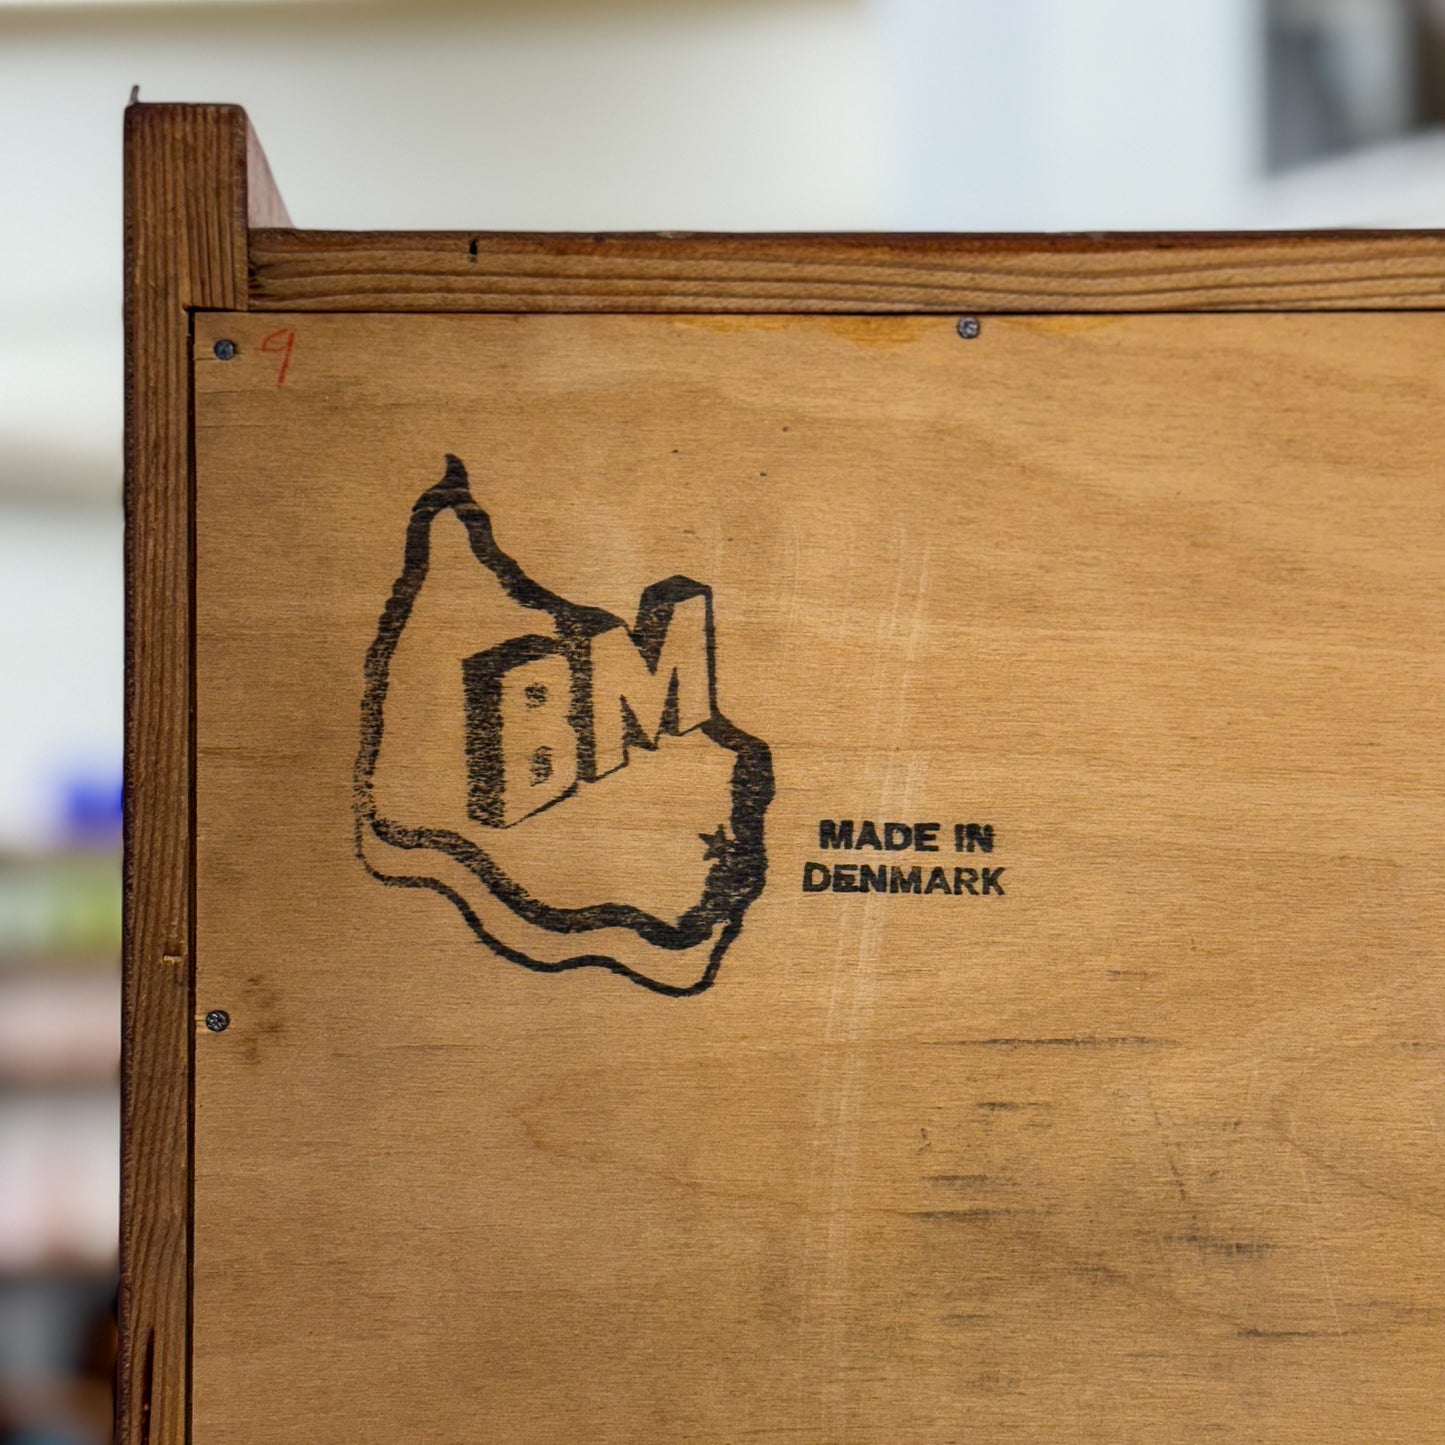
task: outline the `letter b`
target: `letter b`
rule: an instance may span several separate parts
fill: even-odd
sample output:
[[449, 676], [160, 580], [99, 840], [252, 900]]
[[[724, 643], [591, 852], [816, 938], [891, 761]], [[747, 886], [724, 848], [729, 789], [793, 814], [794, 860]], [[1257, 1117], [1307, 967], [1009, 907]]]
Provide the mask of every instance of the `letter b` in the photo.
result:
[[571, 670], [566, 657], [555, 639], [530, 634], [474, 655], [462, 661], [468, 782], [467, 812], [472, 819], [492, 827], [509, 827], [567, 794], [577, 781], [577, 735], [570, 720]]

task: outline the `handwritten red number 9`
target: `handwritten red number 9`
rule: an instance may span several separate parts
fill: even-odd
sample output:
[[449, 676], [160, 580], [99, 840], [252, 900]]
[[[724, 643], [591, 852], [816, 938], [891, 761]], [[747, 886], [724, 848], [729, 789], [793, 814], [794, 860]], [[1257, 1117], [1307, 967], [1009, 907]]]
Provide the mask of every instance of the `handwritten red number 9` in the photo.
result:
[[280, 356], [281, 360], [277, 375], [277, 386], [284, 386], [295, 342], [295, 332], [289, 329], [282, 329], [269, 334], [261, 343], [260, 350], [266, 354]]

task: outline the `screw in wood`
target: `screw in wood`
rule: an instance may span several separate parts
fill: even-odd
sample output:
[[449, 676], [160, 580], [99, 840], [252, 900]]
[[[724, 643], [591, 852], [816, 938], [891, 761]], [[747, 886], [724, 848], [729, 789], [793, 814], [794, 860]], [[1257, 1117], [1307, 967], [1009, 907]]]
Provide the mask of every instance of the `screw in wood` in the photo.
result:
[[217, 340], [213, 348], [214, 354], [220, 361], [228, 361], [234, 358], [237, 353], [237, 346], [231, 339]]
[[218, 1033], [226, 1030], [231, 1022], [229, 1014], [223, 1010], [210, 1010], [205, 1016], [205, 1024], [208, 1030]]
[[977, 339], [981, 331], [981, 322], [975, 317], [967, 316], [960, 319], [957, 326], [957, 330], [960, 337], [966, 340]]

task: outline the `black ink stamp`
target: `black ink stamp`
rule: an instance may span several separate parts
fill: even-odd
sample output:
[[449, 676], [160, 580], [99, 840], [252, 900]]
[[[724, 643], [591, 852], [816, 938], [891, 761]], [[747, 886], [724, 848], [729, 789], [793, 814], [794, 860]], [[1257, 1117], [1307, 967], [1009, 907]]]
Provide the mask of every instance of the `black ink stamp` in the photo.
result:
[[[735, 725], [718, 707], [713, 595], [707, 586], [677, 575], [644, 589], [633, 625], [599, 608], [572, 603], [533, 580], [497, 542], [491, 517], [473, 500], [464, 464], [449, 455], [443, 480], [417, 500], [406, 532], [403, 565], [367, 656], [354, 789], [356, 853], [373, 877], [390, 886], [431, 889], [452, 901], [476, 937], [504, 959], [543, 973], [600, 967], [657, 993], [679, 997], [706, 991], [766, 879], [764, 818], [775, 789], [768, 745]], [[665, 856], [639, 863], [608, 836], [611, 824], [625, 842], [624, 820], [666, 838]], [[455, 777], [433, 779], [417, 757], [451, 756], [443, 740], [455, 734]], [[464, 603], [445, 595], [448, 577], [468, 592]], [[670, 765], [687, 777], [686, 789], [667, 785]], [[670, 905], [645, 906], [634, 897], [649, 890]], [[440, 535], [450, 562], [439, 572], [436, 541]]]

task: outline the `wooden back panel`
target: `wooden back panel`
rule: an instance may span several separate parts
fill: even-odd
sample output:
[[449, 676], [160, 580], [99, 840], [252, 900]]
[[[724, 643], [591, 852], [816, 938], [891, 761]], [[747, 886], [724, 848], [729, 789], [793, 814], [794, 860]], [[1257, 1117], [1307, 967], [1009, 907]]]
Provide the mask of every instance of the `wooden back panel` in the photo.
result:
[[[213, 315], [195, 316], [196, 1012], [230, 1019], [196, 1035], [192, 1409], [195, 1441], [856, 1442], [1434, 1439], [1445, 1260], [1439, 1241], [1439, 1076], [1441, 519], [1438, 486], [1439, 316], [990, 317], [966, 340], [951, 317]], [[676, 682], [610, 684], [629, 651]], [[516, 813], [485, 814], [488, 787]]]

